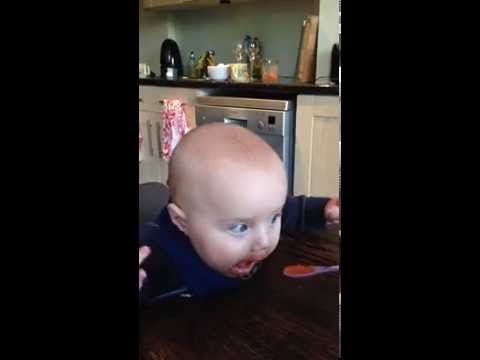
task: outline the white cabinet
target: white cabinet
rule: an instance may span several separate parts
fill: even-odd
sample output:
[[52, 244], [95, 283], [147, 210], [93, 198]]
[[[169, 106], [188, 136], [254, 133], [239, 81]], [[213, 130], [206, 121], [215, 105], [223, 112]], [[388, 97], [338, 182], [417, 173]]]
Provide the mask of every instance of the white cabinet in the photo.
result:
[[139, 125], [143, 134], [142, 155], [142, 161], [139, 162], [139, 183], [152, 182], [152, 181], [166, 183], [168, 172], [168, 165], [166, 161], [161, 158], [161, 128], [162, 124], [161, 119], [161, 115], [159, 112], [147, 111], [139, 111]]
[[154, 181], [166, 183], [168, 176], [168, 162], [161, 157], [161, 140], [162, 118], [161, 112], [163, 108], [162, 99], [177, 99], [183, 102], [189, 129], [193, 129], [196, 125], [195, 118], [195, 109], [196, 97], [209, 94], [209, 91], [189, 88], [159, 87], [157, 86], [139, 86], [139, 121], [143, 136], [142, 153], [142, 160], [139, 164], [139, 183]]
[[295, 150], [294, 195], [321, 196], [335, 196], [339, 194], [340, 161], [340, 105], [338, 96], [321, 96], [299, 95], [297, 99]]

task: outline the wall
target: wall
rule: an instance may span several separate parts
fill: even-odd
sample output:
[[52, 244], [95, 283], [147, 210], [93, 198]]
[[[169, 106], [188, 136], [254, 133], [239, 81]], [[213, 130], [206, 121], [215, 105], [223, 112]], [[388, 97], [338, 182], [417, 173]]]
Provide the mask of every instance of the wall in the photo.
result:
[[318, 14], [318, 0], [264, 0], [191, 11], [178, 11], [173, 14], [176, 32], [176, 38], [181, 51], [184, 64], [188, 61], [188, 55], [192, 49], [197, 57], [208, 49], [215, 49], [217, 61], [225, 63], [233, 62], [233, 50], [237, 42], [242, 41], [246, 34], [258, 37], [263, 43], [265, 56], [278, 60], [280, 65], [280, 76], [295, 76], [296, 65], [301, 36], [302, 23], [306, 15], [313, 14]]
[[160, 71], [160, 50], [162, 41], [167, 38], [171, 29], [171, 14], [165, 12], [153, 11], [144, 11], [142, 7], [142, 0], [139, 0], [139, 62], [149, 64], [152, 71], [158, 75]]
[[236, 43], [242, 40], [247, 33], [260, 38], [264, 44], [265, 55], [280, 61], [280, 76], [294, 77], [300, 42], [302, 20], [309, 14], [318, 14], [320, 18], [317, 52], [317, 64], [316, 78], [329, 75], [331, 50], [333, 43], [338, 42], [338, 0], [258, 0], [247, 3], [193, 10], [169, 11], [144, 11], [139, 0], [139, 62], [147, 62], [156, 74], [159, 74], [160, 49], [162, 41], [168, 37], [177, 40], [182, 54], [182, 58], [185, 68], [189, 53], [192, 49], [197, 57], [206, 50], [211, 48], [215, 49], [217, 60], [226, 63], [233, 61], [233, 49]]
[[339, 43], [339, 0], [320, 0], [319, 13], [318, 11], [319, 19], [319, 30], [317, 46], [317, 53], [316, 76], [317, 79], [321, 77], [329, 77], [330, 71], [331, 51], [334, 43]]

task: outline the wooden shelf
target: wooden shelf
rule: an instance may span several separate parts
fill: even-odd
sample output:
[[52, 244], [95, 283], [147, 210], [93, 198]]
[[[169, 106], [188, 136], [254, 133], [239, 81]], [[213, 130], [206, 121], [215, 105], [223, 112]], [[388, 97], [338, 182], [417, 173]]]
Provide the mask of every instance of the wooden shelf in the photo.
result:
[[143, 0], [143, 8], [147, 10], [182, 10], [199, 9], [207, 7], [230, 6], [235, 4], [249, 2], [254, 0], [230, 0], [232, 4], [226, 4], [224, 5], [220, 4], [220, 0]]

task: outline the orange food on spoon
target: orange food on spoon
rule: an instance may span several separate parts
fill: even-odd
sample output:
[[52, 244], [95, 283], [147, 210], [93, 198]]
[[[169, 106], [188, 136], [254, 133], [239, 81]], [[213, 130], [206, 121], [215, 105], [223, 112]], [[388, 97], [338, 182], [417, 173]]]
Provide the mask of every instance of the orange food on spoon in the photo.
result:
[[289, 274], [295, 275], [306, 274], [312, 273], [314, 271], [314, 267], [313, 266], [305, 265], [289, 265], [291, 266], [286, 266], [284, 269], [284, 273]]
[[307, 277], [319, 274], [334, 272], [339, 272], [339, 265], [323, 266], [299, 265], [291, 265], [284, 267], [283, 274], [288, 277], [297, 278]]

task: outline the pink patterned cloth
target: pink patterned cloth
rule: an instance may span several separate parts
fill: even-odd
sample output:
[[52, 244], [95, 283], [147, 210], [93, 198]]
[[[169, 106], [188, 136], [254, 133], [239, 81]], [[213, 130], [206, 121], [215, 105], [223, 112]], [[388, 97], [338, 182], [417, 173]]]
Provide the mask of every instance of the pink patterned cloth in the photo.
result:
[[162, 117], [162, 158], [169, 161], [175, 147], [183, 136], [189, 131], [186, 119], [186, 115], [184, 109], [184, 104], [179, 100], [163, 99], [163, 109], [161, 113]]

